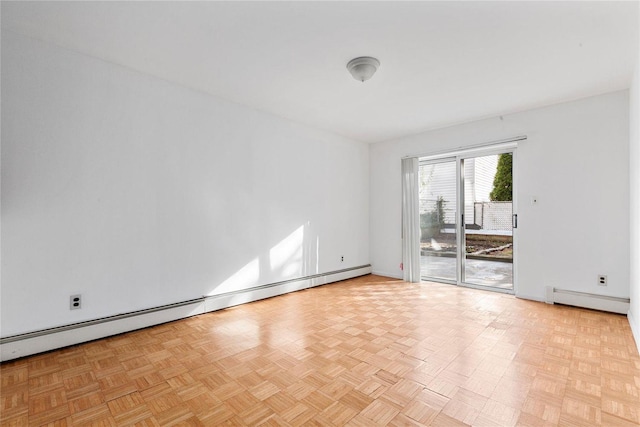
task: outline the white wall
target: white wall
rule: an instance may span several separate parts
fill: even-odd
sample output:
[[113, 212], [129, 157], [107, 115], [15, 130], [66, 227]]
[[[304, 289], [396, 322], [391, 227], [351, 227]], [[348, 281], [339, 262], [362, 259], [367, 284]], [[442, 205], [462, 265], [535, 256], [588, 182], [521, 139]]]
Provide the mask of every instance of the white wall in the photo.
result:
[[[528, 140], [519, 143], [515, 167], [519, 221], [516, 252], [518, 277], [516, 295], [543, 301], [545, 285], [566, 289], [629, 298], [629, 235], [627, 230], [629, 206], [629, 133], [628, 91], [622, 91], [530, 111], [437, 130], [393, 141], [371, 145], [371, 215], [370, 219], [371, 259], [374, 272], [400, 278], [401, 246], [401, 196], [400, 159], [407, 155], [425, 154], [527, 134]], [[597, 286], [597, 274], [608, 274], [609, 286]], [[530, 204], [531, 196], [537, 196], [539, 201], [535, 207]]]
[[[309, 275], [368, 264], [369, 146], [302, 126], [100, 60], [4, 31], [2, 37], [2, 337]], [[69, 295], [82, 293], [84, 308], [70, 312]]]
[[629, 113], [630, 121], [630, 163], [630, 259], [630, 297], [631, 301], [629, 315], [630, 323], [638, 349], [640, 350], [640, 63], [636, 63], [633, 80], [630, 90], [630, 109]]

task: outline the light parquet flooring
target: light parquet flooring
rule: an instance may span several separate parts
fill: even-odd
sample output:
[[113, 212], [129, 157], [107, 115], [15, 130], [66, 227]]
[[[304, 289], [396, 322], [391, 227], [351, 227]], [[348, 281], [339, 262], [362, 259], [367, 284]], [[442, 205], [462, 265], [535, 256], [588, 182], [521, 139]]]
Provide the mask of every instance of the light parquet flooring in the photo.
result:
[[325, 426], [419, 426], [515, 426], [636, 426], [640, 424], [640, 359], [625, 316], [520, 300], [511, 296], [433, 283], [414, 284], [375, 276], [367, 276], [157, 326], [0, 365], [0, 405], [2, 426], [76, 425], [203, 426], [233, 425], [288, 426], [314, 425]]

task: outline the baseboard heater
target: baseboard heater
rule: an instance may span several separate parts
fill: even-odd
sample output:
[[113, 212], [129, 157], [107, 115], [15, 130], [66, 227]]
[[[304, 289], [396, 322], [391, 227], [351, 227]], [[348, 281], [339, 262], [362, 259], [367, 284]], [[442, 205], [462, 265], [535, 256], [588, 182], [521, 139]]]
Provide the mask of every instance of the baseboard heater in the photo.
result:
[[156, 307], [50, 328], [0, 338], [0, 361], [6, 361], [119, 334], [234, 306], [348, 279], [365, 275], [371, 273], [371, 264], [283, 281], [211, 296], [206, 296]]
[[551, 304], [555, 303], [592, 309], [623, 314], [627, 314], [630, 306], [630, 298], [625, 298], [615, 297], [560, 289], [549, 286], [546, 289], [546, 295], [545, 302]]

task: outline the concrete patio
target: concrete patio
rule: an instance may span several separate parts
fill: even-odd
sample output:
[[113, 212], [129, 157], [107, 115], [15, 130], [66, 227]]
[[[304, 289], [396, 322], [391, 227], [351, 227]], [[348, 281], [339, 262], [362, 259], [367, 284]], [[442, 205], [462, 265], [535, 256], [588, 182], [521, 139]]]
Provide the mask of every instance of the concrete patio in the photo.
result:
[[[466, 274], [465, 281], [467, 283], [504, 289], [513, 289], [513, 264], [509, 262], [473, 259], [466, 259], [465, 263], [466, 267], [465, 270]], [[438, 279], [456, 280], [456, 257], [434, 256], [423, 255], [421, 258], [421, 276], [423, 280]]]

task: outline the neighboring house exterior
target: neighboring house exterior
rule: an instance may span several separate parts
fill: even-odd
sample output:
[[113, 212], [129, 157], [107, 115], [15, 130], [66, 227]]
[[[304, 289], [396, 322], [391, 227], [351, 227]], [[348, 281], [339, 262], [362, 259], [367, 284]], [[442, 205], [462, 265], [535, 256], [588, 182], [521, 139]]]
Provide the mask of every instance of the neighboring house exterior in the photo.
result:
[[[445, 216], [444, 220], [446, 227], [455, 225], [456, 203], [456, 169], [455, 162], [434, 163], [430, 164], [424, 163], [420, 165], [419, 188], [420, 214], [436, 210], [438, 198], [443, 197]], [[493, 188], [494, 177], [496, 173], [499, 155], [492, 155], [467, 159], [464, 160], [465, 220], [465, 225], [470, 226], [483, 224], [482, 218], [477, 217], [483, 210], [476, 207], [476, 203], [490, 202], [490, 193]]]

